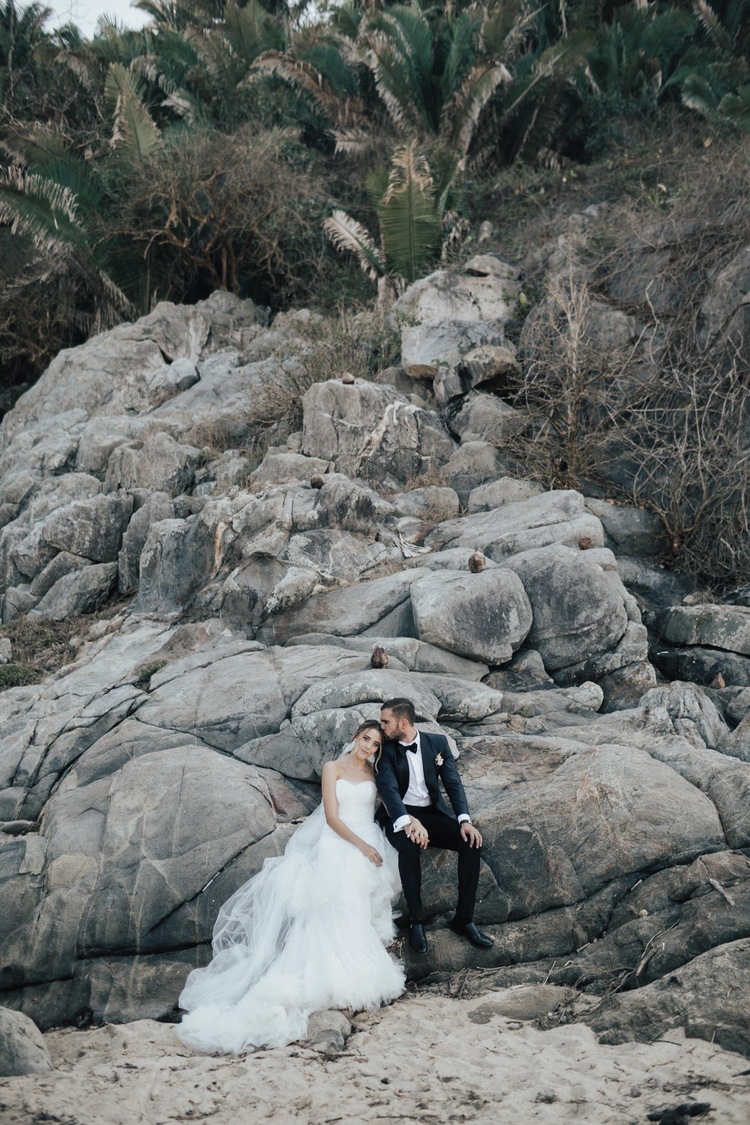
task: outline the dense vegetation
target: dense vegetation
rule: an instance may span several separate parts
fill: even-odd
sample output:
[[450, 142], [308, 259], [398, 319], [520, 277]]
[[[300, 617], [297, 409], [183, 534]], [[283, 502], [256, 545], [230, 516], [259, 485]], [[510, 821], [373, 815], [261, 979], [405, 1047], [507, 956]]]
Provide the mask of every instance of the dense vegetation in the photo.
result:
[[484, 216], [508, 168], [565, 168], [604, 158], [627, 142], [634, 121], [656, 123], [665, 113], [702, 114], [717, 131], [750, 127], [750, 0], [646, 2], [492, 0], [484, 6], [460, 0], [444, 5], [335, 0], [326, 10], [272, 0], [140, 0], [151, 21], [139, 32], [104, 23], [89, 42], [72, 26], [49, 32], [49, 12], [42, 4], [0, 0], [0, 382], [5, 389], [32, 381], [56, 351], [124, 318], [144, 313], [158, 300], [193, 301], [222, 286], [277, 308], [296, 302], [334, 303], [342, 292], [365, 298], [376, 280], [384, 291], [422, 272]]

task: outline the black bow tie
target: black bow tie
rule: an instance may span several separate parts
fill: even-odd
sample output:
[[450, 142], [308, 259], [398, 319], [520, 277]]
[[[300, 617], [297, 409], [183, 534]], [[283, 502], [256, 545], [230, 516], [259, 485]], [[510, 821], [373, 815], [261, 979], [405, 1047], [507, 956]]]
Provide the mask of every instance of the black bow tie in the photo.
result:
[[399, 746], [402, 750], [414, 753], [417, 753], [418, 745], [415, 741], [414, 743], [408, 744], [399, 743]]

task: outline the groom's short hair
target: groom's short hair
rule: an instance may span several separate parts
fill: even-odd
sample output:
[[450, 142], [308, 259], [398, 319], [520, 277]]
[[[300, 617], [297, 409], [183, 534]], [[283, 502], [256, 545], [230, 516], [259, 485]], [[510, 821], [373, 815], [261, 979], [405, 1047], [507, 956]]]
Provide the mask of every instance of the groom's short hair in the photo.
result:
[[395, 698], [382, 703], [381, 710], [389, 709], [397, 720], [405, 719], [413, 726], [416, 719], [416, 711], [414, 705], [409, 699], [403, 698]]

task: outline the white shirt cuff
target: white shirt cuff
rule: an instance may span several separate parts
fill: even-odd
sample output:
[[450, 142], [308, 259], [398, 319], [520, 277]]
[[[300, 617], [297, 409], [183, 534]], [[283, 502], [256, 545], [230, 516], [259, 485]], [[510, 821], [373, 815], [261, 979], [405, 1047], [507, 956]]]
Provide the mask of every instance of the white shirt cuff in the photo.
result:
[[411, 818], [408, 814], [399, 818], [395, 821], [393, 827], [395, 833], [402, 830], [411, 822]]
[[467, 814], [460, 814], [457, 819], [459, 824], [462, 823], [471, 823], [471, 817]]

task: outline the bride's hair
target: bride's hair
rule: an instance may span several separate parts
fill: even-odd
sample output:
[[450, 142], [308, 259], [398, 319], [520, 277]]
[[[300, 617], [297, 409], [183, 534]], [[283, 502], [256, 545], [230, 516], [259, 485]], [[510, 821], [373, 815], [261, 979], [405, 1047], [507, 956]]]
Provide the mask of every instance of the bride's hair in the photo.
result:
[[352, 737], [353, 742], [356, 738], [367, 730], [376, 730], [380, 735], [380, 745], [375, 756], [374, 767], [376, 771], [382, 752], [384, 736], [379, 721], [375, 720], [369, 720], [362, 723], [355, 731]]

